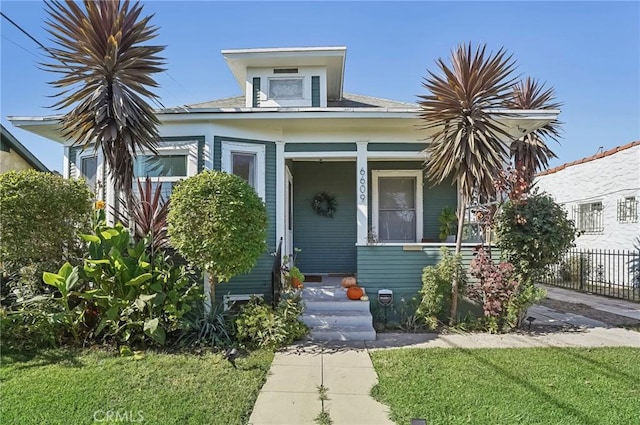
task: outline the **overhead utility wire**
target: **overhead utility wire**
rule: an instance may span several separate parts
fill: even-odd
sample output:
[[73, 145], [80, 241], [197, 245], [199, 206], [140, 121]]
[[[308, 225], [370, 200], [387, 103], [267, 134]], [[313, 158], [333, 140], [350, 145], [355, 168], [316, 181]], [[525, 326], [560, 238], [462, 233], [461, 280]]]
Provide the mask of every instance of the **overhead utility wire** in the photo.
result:
[[[49, 53], [53, 57], [57, 57], [53, 52], [34, 37], [19, 25], [2, 12], [0, 10], [0, 15], [4, 18], [33, 41], [40, 47]], [[157, 99], [151, 98], [151, 100], [157, 104], [160, 108], [165, 108], [163, 104]], [[59, 59], [64, 65], [69, 66], [63, 60]]]

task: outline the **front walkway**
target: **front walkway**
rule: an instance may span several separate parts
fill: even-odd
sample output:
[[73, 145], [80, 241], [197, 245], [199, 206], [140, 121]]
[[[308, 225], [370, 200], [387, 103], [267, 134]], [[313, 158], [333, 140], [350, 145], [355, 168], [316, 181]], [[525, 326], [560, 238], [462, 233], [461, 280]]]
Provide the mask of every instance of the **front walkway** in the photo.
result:
[[[316, 424], [315, 419], [323, 409], [329, 414], [333, 425], [381, 425], [394, 424], [389, 418], [388, 408], [369, 396], [370, 389], [377, 383], [377, 376], [363, 342], [352, 342], [347, 346], [324, 346], [308, 344], [290, 348], [284, 352], [276, 353], [267, 381], [261, 390], [248, 423], [255, 425], [278, 424], [297, 425]], [[326, 390], [326, 401], [321, 399], [321, 387]]]
[[[388, 408], [374, 400], [369, 394], [371, 389], [378, 381], [369, 356], [368, 350], [403, 348], [514, 348], [537, 347], [610, 347], [623, 346], [640, 348], [640, 333], [627, 329], [611, 327], [602, 322], [575, 314], [559, 312], [542, 306], [530, 308], [529, 315], [536, 317], [531, 332], [526, 329], [510, 334], [465, 333], [435, 334], [379, 333], [376, 341], [346, 342], [341, 345], [331, 344], [303, 343], [276, 354], [266, 382], [259, 395], [248, 423], [255, 425], [277, 424], [286, 425], [311, 425], [317, 423], [315, 419], [324, 408], [334, 425], [350, 424], [385, 425], [394, 423], [389, 419]], [[549, 298], [575, 304], [584, 304], [598, 310], [640, 320], [640, 304], [610, 299], [546, 286]], [[565, 324], [570, 326], [560, 331], [540, 332], [539, 329], [554, 329], [542, 325], [552, 325]], [[326, 389], [326, 400], [321, 400], [320, 388]]]

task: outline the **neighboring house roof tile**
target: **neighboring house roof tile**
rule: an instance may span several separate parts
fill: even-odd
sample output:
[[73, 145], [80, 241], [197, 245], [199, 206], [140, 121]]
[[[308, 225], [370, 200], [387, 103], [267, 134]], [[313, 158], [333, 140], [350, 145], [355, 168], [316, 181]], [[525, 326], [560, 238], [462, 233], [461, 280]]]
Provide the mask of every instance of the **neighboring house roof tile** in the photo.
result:
[[22, 157], [27, 163], [35, 169], [39, 171], [46, 172], [50, 172], [50, 170], [39, 160], [23, 145], [2, 125], [0, 124], [1, 129], [0, 133], [2, 145], [5, 145]]
[[[416, 104], [375, 97], [354, 94], [344, 93], [342, 100], [336, 101], [328, 101], [327, 107], [348, 108], [377, 108], [396, 109], [417, 108]], [[206, 102], [186, 105], [187, 108], [195, 109], [202, 108], [245, 108], [245, 96], [238, 96], [226, 98], [213, 100]]]
[[640, 146], [640, 140], [620, 146], [611, 149], [597, 154], [574, 161], [566, 163], [561, 165], [541, 172], [536, 175], [538, 177], [547, 175], [555, 173], [571, 166], [572, 166], [589, 162], [605, 157], [612, 155], [616, 153], [636, 146]]

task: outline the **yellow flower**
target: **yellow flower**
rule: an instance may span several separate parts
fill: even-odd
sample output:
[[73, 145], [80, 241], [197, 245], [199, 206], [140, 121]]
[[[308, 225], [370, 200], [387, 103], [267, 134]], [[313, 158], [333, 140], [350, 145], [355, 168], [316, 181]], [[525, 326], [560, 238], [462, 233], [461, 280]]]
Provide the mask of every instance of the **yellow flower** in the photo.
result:
[[100, 200], [96, 202], [95, 203], [95, 209], [100, 210], [104, 209], [106, 204], [104, 201]]

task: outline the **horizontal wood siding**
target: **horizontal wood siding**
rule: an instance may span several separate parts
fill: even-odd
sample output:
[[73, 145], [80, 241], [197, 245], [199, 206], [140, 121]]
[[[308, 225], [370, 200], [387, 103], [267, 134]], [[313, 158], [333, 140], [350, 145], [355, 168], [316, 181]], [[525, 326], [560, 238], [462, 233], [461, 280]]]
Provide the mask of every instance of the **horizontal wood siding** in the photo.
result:
[[[357, 237], [356, 218], [356, 162], [309, 162], [295, 161], [293, 168], [294, 204], [294, 246], [302, 250], [297, 259], [298, 265], [303, 273], [353, 273], [356, 269], [356, 249], [355, 245]], [[336, 213], [333, 218], [318, 215], [311, 206], [312, 200], [320, 191], [335, 196], [337, 203]]]
[[265, 144], [265, 167], [266, 173], [265, 192], [265, 201], [268, 218], [267, 241], [267, 250], [258, 260], [257, 264], [249, 273], [236, 276], [228, 282], [219, 284], [216, 290], [216, 299], [221, 302], [223, 295], [254, 294], [263, 294], [267, 300], [270, 300], [271, 288], [271, 271], [274, 259], [270, 253], [275, 252], [277, 248], [275, 238], [276, 194], [276, 154], [274, 142], [245, 139], [222, 137], [215, 136], [214, 141], [214, 154], [213, 163], [216, 170], [221, 170], [221, 140], [248, 143]]
[[337, 152], [335, 151], [344, 152], [356, 152], [356, 143], [286, 143], [285, 148], [285, 152]]
[[[372, 311], [377, 310], [377, 293], [379, 289], [392, 289], [394, 294], [394, 305], [396, 315], [403, 307], [402, 299], [407, 301], [414, 297], [419, 298], [419, 292], [422, 285], [421, 278], [424, 267], [436, 265], [441, 257], [440, 247], [423, 247], [418, 250], [405, 251], [402, 246], [373, 246], [357, 246], [358, 281], [360, 286], [364, 287], [371, 300]], [[462, 247], [463, 262], [467, 270], [473, 257], [474, 247]], [[495, 248], [493, 252], [494, 258], [499, 258], [500, 252]], [[456, 250], [453, 246], [449, 248], [452, 253]]]
[[367, 143], [367, 150], [371, 152], [382, 151], [414, 152], [420, 152], [427, 148], [427, 143]]
[[[450, 184], [446, 183], [435, 185], [425, 177], [423, 188], [423, 239], [428, 242], [439, 242], [439, 217], [442, 209], [448, 206], [453, 208], [457, 208], [457, 196], [455, 187]], [[419, 170], [424, 168], [423, 162], [417, 161], [404, 161], [398, 162], [376, 161], [368, 161], [369, 175], [369, 211], [372, 211], [372, 170]], [[372, 212], [369, 215], [369, 227], [372, 228]]]

